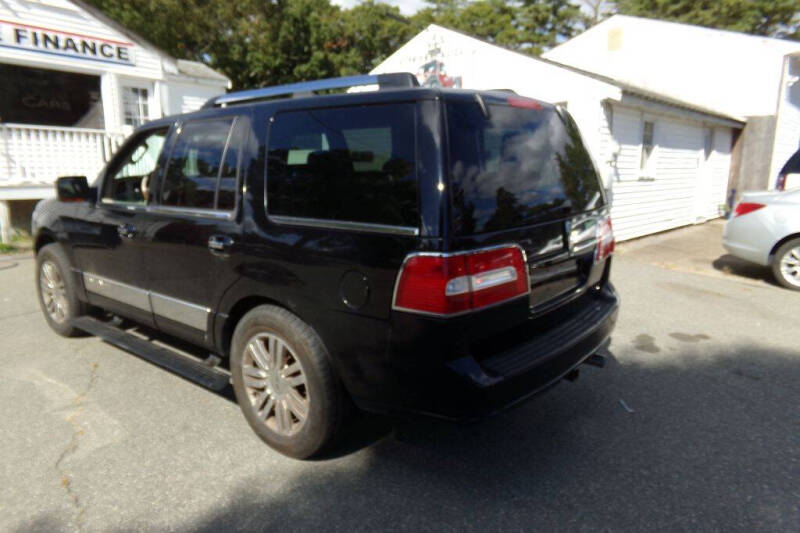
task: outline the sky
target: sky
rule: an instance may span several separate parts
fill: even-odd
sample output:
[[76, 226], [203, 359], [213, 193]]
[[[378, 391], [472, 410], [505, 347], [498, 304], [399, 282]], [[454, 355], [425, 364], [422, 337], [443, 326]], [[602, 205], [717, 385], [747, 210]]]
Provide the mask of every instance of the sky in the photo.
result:
[[[383, 3], [398, 6], [404, 15], [411, 15], [421, 8], [425, 7], [425, 3], [424, 0], [378, 0]], [[359, 3], [359, 0], [332, 0], [332, 3], [343, 7], [350, 8]]]

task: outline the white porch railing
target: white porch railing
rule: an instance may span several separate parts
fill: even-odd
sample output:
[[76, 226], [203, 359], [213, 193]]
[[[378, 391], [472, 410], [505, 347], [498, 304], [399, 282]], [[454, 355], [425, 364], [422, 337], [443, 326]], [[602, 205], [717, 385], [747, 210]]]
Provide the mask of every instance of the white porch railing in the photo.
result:
[[86, 175], [90, 183], [126, 137], [120, 133], [111, 133], [104, 130], [94, 129], [61, 127], [0, 123], [0, 187], [28, 185], [52, 185], [57, 177], [68, 175]]

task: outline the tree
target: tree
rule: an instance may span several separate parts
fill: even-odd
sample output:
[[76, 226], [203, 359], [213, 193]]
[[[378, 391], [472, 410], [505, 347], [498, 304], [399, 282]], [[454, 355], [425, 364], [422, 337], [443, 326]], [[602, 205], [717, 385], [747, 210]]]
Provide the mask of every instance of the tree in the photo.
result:
[[617, 13], [698, 25], [713, 28], [729, 30], [774, 37], [800, 38], [800, 1], [796, 0], [616, 0]]
[[478, 0], [474, 1], [438, 0], [434, 2], [429, 0], [429, 4], [433, 5], [420, 11], [412, 17], [412, 25], [419, 31], [429, 24], [434, 23], [463, 32], [495, 44], [535, 55], [575, 35], [584, 17], [579, 7], [570, 0]]
[[581, 3], [585, 9], [582, 15], [582, 23], [583, 29], [587, 29], [597, 24], [613, 14], [611, 10], [612, 7], [609, 1], [605, 0], [582, 0]]

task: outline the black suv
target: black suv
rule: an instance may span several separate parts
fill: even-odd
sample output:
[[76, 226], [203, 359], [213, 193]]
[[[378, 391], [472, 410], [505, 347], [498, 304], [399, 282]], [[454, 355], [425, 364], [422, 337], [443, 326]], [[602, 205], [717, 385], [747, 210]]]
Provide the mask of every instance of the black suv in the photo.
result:
[[[410, 73], [332, 79], [228, 94], [212, 99], [198, 112], [154, 121], [135, 130], [91, 187], [83, 176], [58, 179], [58, 200], [40, 202], [33, 216], [40, 303], [49, 325], [62, 336], [88, 332], [212, 388], [227, 387], [229, 379], [248, 423], [269, 446], [294, 457], [310, 457], [333, 440], [349, 401], [363, 409], [381, 412], [415, 412], [456, 419], [473, 418], [512, 404], [576, 374], [580, 363], [602, 364], [601, 350], [615, 323], [619, 300], [608, 279], [614, 242], [604, 190], [575, 123], [564, 109], [508, 92], [418, 87]], [[123, 324], [165, 334], [212, 354], [204, 360], [156, 345]], [[379, 90], [333, 94], [333, 89], [372, 84]]]

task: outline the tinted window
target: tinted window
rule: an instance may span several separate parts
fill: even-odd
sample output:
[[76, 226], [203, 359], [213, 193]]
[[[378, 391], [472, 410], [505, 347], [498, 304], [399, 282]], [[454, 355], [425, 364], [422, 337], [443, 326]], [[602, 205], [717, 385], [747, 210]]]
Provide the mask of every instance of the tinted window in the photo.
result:
[[232, 133], [224, 155], [220, 171], [219, 185], [217, 203], [217, 208], [223, 210], [231, 210], [235, 209], [236, 195], [238, 188], [238, 169], [240, 165], [240, 154], [242, 150], [244, 138], [246, 137], [247, 131], [242, 120], [238, 120]]
[[159, 157], [169, 128], [163, 128], [142, 133], [124, 151], [109, 170], [105, 183], [104, 198], [118, 202], [145, 203], [149, 192], [148, 186], [154, 177]]
[[172, 149], [163, 186], [161, 204], [172, 206], [212, 209], [215, 205], [215, 197], [218, 180], [222, 171], [227, 174], [235, 173], [235, 163], [230, 167], [228, 158], [223, 165], [223, 158], [233, 118], [184, 122]]
[[414, 104], [394, 104], [330, 109], [294, 111], [277, 114], [270, 130], [268, 160], [268, 209], [270, 214], [299, 217], [418, 227], [419, 221], [415, 167]]
[[540, 220], [584, 211], [602, 205], [600, 182], [590, 157], [583, 144], [577, 127], [567, 114], [559, 114], [554, 108], [534, 105], [523, 107], [488, 104], [488, 118], [476, 102], [450, 102], [446, 104], [449, 142], [449, 172], [452, 189], [454, 230], [461, 234], [496, 231], [534, 223]]

